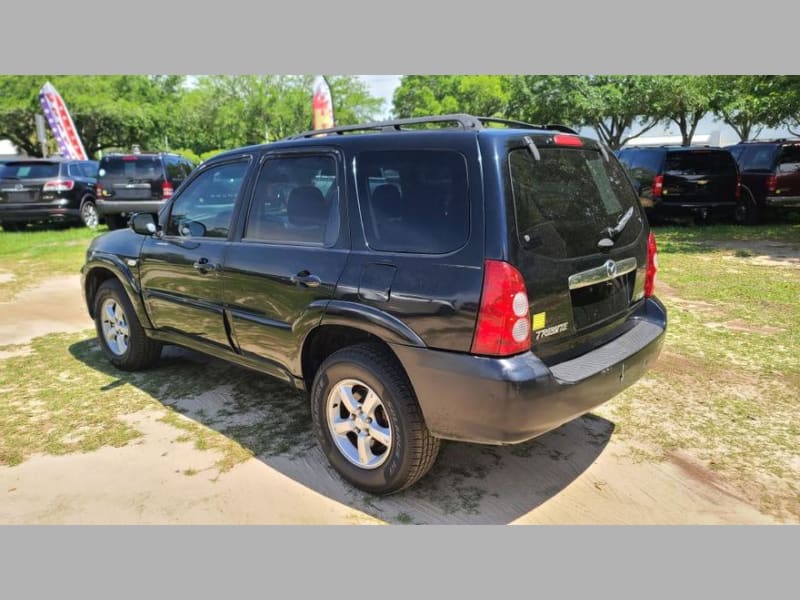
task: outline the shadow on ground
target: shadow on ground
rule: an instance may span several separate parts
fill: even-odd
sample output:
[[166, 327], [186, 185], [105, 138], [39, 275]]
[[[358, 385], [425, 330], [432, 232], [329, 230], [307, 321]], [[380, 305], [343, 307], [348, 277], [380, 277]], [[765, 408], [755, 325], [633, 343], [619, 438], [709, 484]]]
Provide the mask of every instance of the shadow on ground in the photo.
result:
[[251, 451], [257, 459], [312, 490], [382, 520], [394, 523], [474, 523], [503, 524], [517, 519], [558, 494], [594, 462], [606, 446], [614, 429], [613, 422], [591, 415], [586, 415], [530, 442], [508, 447], [496, 447], [457, 443], [445, 443], [433, 470], [412, 488], [396, 495], [382, 498], [360, 492], [339, 478], [330, 467], [314, 441], [306, 395], [268, 377], [182, 348], [166, 347], [160, 364], [147, 372], [129, 373], [120, 371], [108, 364], [95, 339], [74, 343], [69, 349], [74, 357], [92, 368], [117, 378], [103, 390], [129, 384], [137, 387], [165, 406], [182, 413], [199, 424], [217, 431]]

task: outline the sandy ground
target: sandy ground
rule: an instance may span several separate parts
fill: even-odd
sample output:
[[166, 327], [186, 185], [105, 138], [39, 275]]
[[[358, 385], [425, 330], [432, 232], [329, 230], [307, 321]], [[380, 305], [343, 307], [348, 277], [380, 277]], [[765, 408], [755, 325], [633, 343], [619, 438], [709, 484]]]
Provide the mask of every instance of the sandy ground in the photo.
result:
[[[597, 417], [583, 417], [526, 445], [504, 448], [446, 443], [434, 470], [414, 488], [392, 497], [375, 499], [353, 489], [335, 475], [316, 446], [298, 453], [253, 458], [220, 475], [214, 468], [215, 452], [196, 450], [191, 443], [177, 440], [183, 432], [158, 420], [160, 413], [151, 411], [124, 417], [144, 436], [122, 448], [103, 448], [93, 453], [33, 457], [15, 467], [0, 467], [0, 523], [385, 523], [573, 523], [668, 524], [691, 523], [769, 523], [775, 520], [750, 506], [714, 474], [681, 453], [661, 463], [635, 462], [613, 434], [613, 423]], [[35, 336], [53, 332], [79, 331], [92, 327], [82, 302], [77, 277], [62, 277], [20, 295], [15, 302], [0, 305], [0, 345], [23, 344]], [[204, 412], [223, 408], [225, 390], [203, 396]]]

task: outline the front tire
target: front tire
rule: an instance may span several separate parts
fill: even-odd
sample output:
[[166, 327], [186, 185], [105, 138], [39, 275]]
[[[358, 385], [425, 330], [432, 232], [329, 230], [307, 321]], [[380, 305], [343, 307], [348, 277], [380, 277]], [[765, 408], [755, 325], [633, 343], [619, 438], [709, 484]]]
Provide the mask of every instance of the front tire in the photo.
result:
[[141, 370], [153, 365], [160, 357], [162, 344], [148, 338], [138, 319], [131, 303], [121, 283], [115, 279], [109, 279], [101, 284], [95, 297], [95, 322], [97, 334], [102, 350], [110, 362], [118, 368], [127, 371]]
[[440, 449], [440, 440], [432, 436], [426, 425], [420, 408], [407, 377], [394, 356], [378, 344], [360, 344], [339, 350], [325, 360], [316, 374], [311, 392], [311, 408], [315, 433], [320, 446], [334, 469], [345, 479], [361, 490], [381, 495], [397, 492], [412, 485], [427, 473], [433, 465]]

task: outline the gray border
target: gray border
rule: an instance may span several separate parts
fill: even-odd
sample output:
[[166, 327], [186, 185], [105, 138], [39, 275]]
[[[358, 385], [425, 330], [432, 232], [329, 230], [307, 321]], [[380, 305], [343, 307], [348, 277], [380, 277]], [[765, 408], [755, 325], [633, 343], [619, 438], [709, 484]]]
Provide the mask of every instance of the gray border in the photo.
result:
[[39, 0], [34, 3], [12, 3], [4, 9], [4, 24], [0, 46], [0, 73], [374, 73], [795, 73], [799, 71], [796, 49], [798, 10], [791, 3], [762, 0], [747, 11], [729, 4], [691, 0], [645, 3], [640, 0], [608, 0], [604, 2], [520, 2], [513, 0], [495, 0], [478, 11], [462, 5], [421, 0], [387, 3], [382, 9], [367, 0], [338, 3], [313, 0], [276, 5], [238, 0], [227, 0], [211, 10], [189, 1], [143, 0], [122, 4], [99, 0]]
[[[522, 597], [541, 597], [544, 593], [559, 598], [631, 597], [636, 598], [789, 598], [779, 590], [794, 588], [799, 527], [481, 527], [336, 527], [320, 528], [262, 527], [10, 527], [0, 528], [0, 571], [5, 598], [101, 597], [191, 598], [197, 595], [231, 599], [254, 591], [258, 597], [310, 598], [352, 596], [426, 599], [440, 592], [442, 598], [477, 597], [494, 599], [514, 590]], [[380, 559], [372, 562], [360, 558], [380, 550]]]

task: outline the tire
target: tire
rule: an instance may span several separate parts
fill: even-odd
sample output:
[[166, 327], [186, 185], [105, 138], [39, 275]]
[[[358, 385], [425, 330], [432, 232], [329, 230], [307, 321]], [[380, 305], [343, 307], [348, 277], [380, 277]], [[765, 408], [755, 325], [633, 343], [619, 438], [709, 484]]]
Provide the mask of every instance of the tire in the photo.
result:
[[127, 219], [126, 219], [120, 215], [112, 215], [108, 214], [110, 215], [106, 215], [105, 219], [109, 230], [115, 230], [123, 228], [127, 225]]
[[3, 222], [2, 225], [3, 230], [9, 232], [15, 232], [23, 230], [27, 224], [26, 222]]
[[96, 229], [99, 224], [99, 216], [93, 199], [87, 197], [82, 204], [80, 210], [80, 215], [82, 223], [87, 227], [91, 229]]
[[743, 187], [742, 188], [739, 202], [734, 210], [734, 220], [737, 224], [750, 226], [757, 225], [760, 219], [759, 208], [751, 192], [747, 188]]
[[110, 362], [119, 369], [127, 371], [136, 371], [152, 366], [160, 357], [162, 344], [148, 338], [138, 319], [131, 303], [120, 282], [116, 279], [108, 279], [100, 285], [94, 299], [95, 311], [95, 325], [101, 348]]
[[[361, 490], [378, 495], [394, 493], [411, 486], [428, 472], [433, 465], [440, 449], [440, 440], [432, 436], [426, 425], [420, 408], [407, 377], [394, 356], [378, 344], [360, 344], [342, 349], [329, 356], [320, 367], [314, 379], [310, 397], [314, 431], [319, 444], [332, 466], [342, 477]], [[334, 426], [339, 427], [340, 434], [334, 433]], [[360, 441], [363, 437], [364, 453]]]

